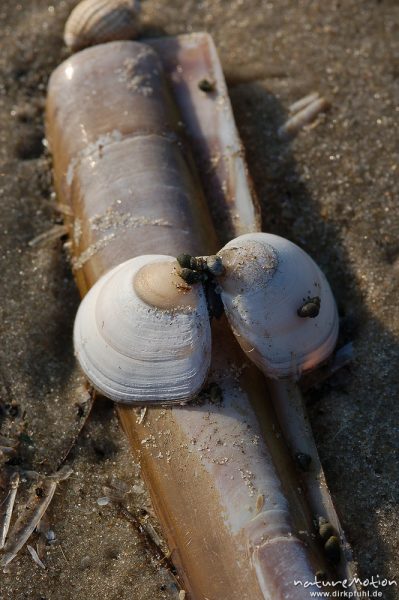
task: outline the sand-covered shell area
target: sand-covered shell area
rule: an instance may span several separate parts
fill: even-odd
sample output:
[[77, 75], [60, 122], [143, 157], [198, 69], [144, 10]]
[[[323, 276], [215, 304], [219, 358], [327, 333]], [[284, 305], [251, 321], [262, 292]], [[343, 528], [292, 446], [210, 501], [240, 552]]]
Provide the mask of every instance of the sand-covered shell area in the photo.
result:
[[[398, 471], [399, 457], [399, 211], [396, 193], [398, 177], [398, 91], [399, 5], [393, 0], [295, 1], [291, 0], [147, 0], [143, 1], [143, 37], [206, 30], [213, 35], [222, 60], [236, 118], [262, 208], [264, 229], [288, 237], [308, 251], [325, 271], [336, 295], [342, 320], [341, 342], [354, 341], [354, 363], [306, 395], [321, 459], [336, 507], [353, 550], [361, 578], [398, 577], [399, 549]], [[178, 600], [180, 588], [167, 566], [141, 536], [129, 515], [158, 528], [139, 473], [110, 403], [99, 401], [79, 436], [89, 400], [73, 354], [71, 334], [79, 299], [63, 243], [61, 214], [56, 210], [51, 177], [51, 159], [44, 144], [43, 110], [49, 74], [68, 54], [62, 40], [63, 25], [76, 1], [2, 0], [0, 6], [0, 203], [1, 326], [0, 367], [0, 432], [19, 439], [18, 466], [45, 474], [54, 471], [76, 439], [69, 461], [74, 474], [59, 486], [47, 514], [53, 536], [45, 546], [44, 570], [36, 564], [25, 547], [0, 579], [0, 600], [85, 600], [92, 598], [127, 600]], [[293, 102], [315, 90], [329, 100], [331, 109], [293, 139], [280, 139], [277, 134]], [[105, 499], [115, 490], [128, 513]], [[384, 600], [399, 598], [398, 586], [383, 590]], [[53, 239], [31, 241], [55, 227]], [[25, 481], [16, 502], [22, 504], [29, 482]]]

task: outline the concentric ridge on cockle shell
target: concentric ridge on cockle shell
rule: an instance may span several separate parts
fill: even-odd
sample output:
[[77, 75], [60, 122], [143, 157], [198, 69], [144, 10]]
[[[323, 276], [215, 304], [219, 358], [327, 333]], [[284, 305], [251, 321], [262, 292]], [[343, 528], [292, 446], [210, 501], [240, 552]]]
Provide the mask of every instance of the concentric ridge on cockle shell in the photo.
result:
[[[301, 249], [293, 243], [276, 235], [261, 233], [254, 233], [241, 236], [230, 242], [219, 252], [226, 270], [220, 281], [221, 294], [227, 316], [239, 343], [249, 356], [268, 376], [277, 378], [284, 377], [298, 378], [302, 372], [314, 368], [331, 354], [335, 346], [338, 333], [338, 316], [335, 302], [327, 280], [315, 262]], [[302, 309], [311, 305], [317, 305], [318, 311]]]
[[171, 403], [187, 401], [203, 387], [209, 368], [211, 352], [211, 335], [205, 295], [201, 286], [187, 287], [175, 272], [176, 262], [172, 257], [157, 255], [137, 257], [125, 262], [108, 272], [92, 287], [80, 305], [75, 322], [74, 335], [75, 351], [82, 369], [95, 388], [111, 399], [127, 403]]
[[71, 13], [66, 23], [64, 31], [64, 40], [67, 46], [75, 51], [91, 45], [117, 40], [132, 39], [137, 36], [139, 29], [138, 18], [140, 10], [139, 0], [82, 0]]

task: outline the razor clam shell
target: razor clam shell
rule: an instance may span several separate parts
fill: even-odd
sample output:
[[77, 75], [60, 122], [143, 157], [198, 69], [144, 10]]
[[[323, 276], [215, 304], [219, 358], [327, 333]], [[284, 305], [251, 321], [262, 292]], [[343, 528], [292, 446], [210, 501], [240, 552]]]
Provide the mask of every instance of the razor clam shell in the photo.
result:
[[[57, 170], [62, 176], [61, 181], [56, 180], [70, 203], [71, 186], [76, 166], [85, 157], [98, 161], [103, 148], [119, 141], [136, 136], [152, 134], [164, 137], [178, 143], [180, 130], [178, 114], [168, 91], [159, 57], [149, 46], [135, 42], [114, 42], [109, 44], [88, 48], [64, 61], [52, 74], [49, 83], [52, 93], [47, 99], [46, 114], [46, 135], [50, 149], [57, 160]], [[58, 111], [58, 106], [51, 100], [63, 92], [65, 84], [70, 91], [70, 96], [64, 99], [62, 111]], [[83, 104], [77, 108], [74, 99], [79, 94]], [[92, 86], [99, 78], [103, 86]], [[62, 135], [53, 135], [54, 129]], [[116, 112], [119, 118], [115, 122]]]
[[192, 287], [192, 292], [196, 297], [197, 305], [173, 310], [161, 310], [150, 306], [137, 296], [134, 287], [134, 278], [142, 267], [148, 264], [170, 262], [172, 266], [175, 262], [174, 257], [156, 256], [140, 256], [123, 263], [103, 276], [90, 290], [80, 305], [75, 322], [74, 337], [75, 352], [82, 369], [94, 387], [108, 398], [125, 403], [166, 403], [171, 401], [175, 403], [186, 401], [195, 395], [204, 384], [210, 365], [211, 334], [205, 295], [201, 286]]
[[[334, 298], [325, 276], [310, 256], [293, 243], [277, 235], [258, 232], [241, 236], [230, 242], [219, 252], [226, 270], [224, 276], [220, 278], [221, 295], [227, 316], [239, 343], [250, 359], [270, 377], [275, 378], [289, 377], [295, 380], [305, 371], [314, 368], [331, 354], [336, 344], [338, 333], [338, 314]], [[307, 298], [320, 297], [321, 305], [319, 315], [315, 318], [302, 318], [297, 315], [297, 310]]]
[[[218, 53], [211, 37], [203, 33], [195, 33], [188, 35], [177, 36], [167, 43], [162, 39], [147, 41], [157, 51], [173, 88], [175, 99], [187, 131], [194, 157], [199, 170], [201, 181], [214, 222], [218, 224], [218, 236], [222, 244], [239, 235], [261, 229], [260, 208], [245, 159], [245, 152], [235, 124], [232, 108]], [[207, 93], [200, 89], [199, 84], [203, 79], [213, 83], [213, 90]]]
[[[313, 580], [316, 569], [329, 570], [312, 535], [312, 518], [301, 495], [293, 466], [287, 454], [261, 373], [242, 354], [224, 318], [212, 326], [214, 345], [220, 352], [214, 350], [209, 381], [219, 383], [222, 401], [214, 403], [204, 397], [200, 403], [165, 410], [149, 409], [145, 422], [141, 425], [134, 423], [127, 407], [118, 408], [121, 422], [137, 454], [142, 456], [143, 474], [173, 553], [173, 560], [187, 581], [187, 588], [194, 600], [205, 597], [223, 600], [258, 600], [262, 599], [285, 600], [291, 591], [296, 600], [310, 600], [309, 590], [294, 589], [293, 579]], [[256, 397], [261, 401], [267, 437], [260, 427], [258, 417], [252, 405]], [[263, 495], [263, 504], [259, 510], [258, 497]]]
[[[173, 559], [192, 599], [207, 597], [222, 600], [255, 600], [268, 598], [282, 600], [291, 592], [299, 600], [310, 599], [310, 591], [293, 587], [293, 577], [312, 577], [317, 568], [329, 572], [315, 535], [313, 520], [315, 514], [326, 514], [320, 503], [309, 512], [304, 492], [293, 462], [285, 447], [263, 376], [243, 355], [223, 318], [220, 323], [213, 323], [214, 345], [210, 381], [216, 382], [222, 391], [220, 403], [216, 405], [205, 393], [198, 404], [185, 407], [148, 408], [145, 419], [140, 421], [132, 407], [118, 406], [118, 414], [134, 450], [141, 460], [142, 472], [166, 535]], [[55, 176], [60, 202], [71, 205], [86, 229], [81, 244], [88, 246], [86, 205], [91, 201], [85, 189], [82, 195], [64, 185], [66, 175], [61, 166], [76, 158], [69, 152], [78, 137], [78, 144], [84, 137], [79, 129], [63, 129], [60, 124], [65, 121], [65, 108], [73, 103], [82, 110], [82, 89], [74, 88], [72, 99], [64, 64], [50, 82], [48, 122], [54, 156]], [[152, 42], [162, 56], [169, 55], [176, 68], [169, 71], [169, 83], [176, 94], [177, 67], [184, 58], [185, 48], [194, 61], [206, 65], [213, 42], [207, 34], [196, 34]], [[120, 239], [108, 254], [101, 250], [83, 265], [77, 279], [82, 295], [97, 280], [98, 274], [113, 267], [126, 250]], [[209, 220], [203, 216], [197, 223], [192, 247], [195, 254], [210, 253], [214, 237]], [[192, 97], [190, 90], [179, 84], [179, 103], [192, 104], [185, 127], [190, 131], [196, 114], [201, 126], [201, 96]], [[131, 236], [131, 255], [142, 253], [143, 236]], [[101, 98], [100, 89], [112, 75], [103, 70], [102, 80], [90, 82]], [[168, 231], [174, 242], [182, 241], [181, 229], [175, 226]], [[189, 211], [196, 210], [196, 218], [205, 211], [204, 206], [190, 202]], [[211, 144], [215, 136], [207, 140], [208, 125], [204, 124], [201, 144]], [[92, 56], [93, 64], [102, 59], [103, 51], [100, 46]], [[153, 251], [165, 252], [158, 240], [152, 236]], [[233, 211], [236, 207], [233, 194], [223, 200]], [[273, 559], [262, 550], [273, 546], [268, 541], [275, 539]], [[236, 212], [234, 223], [240, 228], [240, 214]], [[215, 170], [220, 175], [219, 186], [223, 181], [223, 169]], [[155, 205], [159, 211], [163, 203], [159, 197]], [[92, 137], [92, 130], [88, 127], [83, 134]], [[261, 518], [256, 518], [261, 503]], [[74, 68], [84, 68], [84, 61]], [[92, 234], [99, 240], [99, 231]], [[234, 127], [232, 115], [229, 123]], [[97, 120], [101, 122], [101, 110]]]
[[132, 39], [137, 36], [139, 29], [138, 19], [140, 8], [139, 0], [82, 0], [72, 11], [65, 25], [64, 32], [64, 42], [71, 50], [76, 51], [91, 45], [117, 40]]
[[[183, 252], [193, 253], [199, 247], [208, 245], [216, 251], [216, 240], [199, 181], [191, 174], [195, 172], [189, 148], [185, 141], [178, 113], [170, 95], [159, 58], [149, 46], [135, 42], [114, 42], [87, 49], [73, 56], [58, 67], [50, 78], [46, 115], [47, 134], [55, 165], [55, 184], [58, 195], [73, 209], [74, 217], [66, 217], [73, 246], [73, 266], [79, 285], [83, 286], [86, 279], [96, 280], [107, 270], [131, 258], [137, 243], [141, 244], [141, 254], [157, 253], [176, 256]], [[178, 237], [172, 234], [176, 227], [182, 234]], [[62, 108], [58, 103], [62, 96]]]

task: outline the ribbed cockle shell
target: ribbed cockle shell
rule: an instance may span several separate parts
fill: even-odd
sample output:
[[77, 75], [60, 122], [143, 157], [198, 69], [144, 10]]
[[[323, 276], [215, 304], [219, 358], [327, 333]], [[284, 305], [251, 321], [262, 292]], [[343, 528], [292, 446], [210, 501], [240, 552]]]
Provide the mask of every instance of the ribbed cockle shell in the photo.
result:
[[91, 45], [117, 40], [128, 40], [136, 37], [139, 30], [138, 18], [140, 7], [138, 0], [82, 0], [72, 11], [66, 23], [64, 31], [64, 41], [69, 48], [76, 51]]
[[200, 285], [187, 287], [175, 271], [176, 260], [168, 256], [151, 255], [134, 258], [123, 263], [104, 275], [90, 290], [82, 301], [75, 320], [74, 335], [75, 352], [85, 374], [94, 387], [104, 395], [114, 400], [126, 403], [173, 403], [186, 401], [194, 396], [201, 388], [206, 378], [210, 363], [211, 347], [211, 335], [205, 295]]
[[[293, 243], [279, 236], [265, 233], [254, 233], [241, 236], [230, 242], [218, 253], [222, 258], [226, 273], [220, 279], [221, 295], [230, 324], [241, 346], [252, 360], [269, 376], [274, 378], [287, 377], [298, 378], [303, 371], [310, 370], [326, 359], [334, 349], [338, 333], [338, 318], [336, 306], [329, 284], [318, 266], [305, 252]], [[318, 315], [313, 318], [299, 316], [298, 311], [311, 300], [320, 306]]]

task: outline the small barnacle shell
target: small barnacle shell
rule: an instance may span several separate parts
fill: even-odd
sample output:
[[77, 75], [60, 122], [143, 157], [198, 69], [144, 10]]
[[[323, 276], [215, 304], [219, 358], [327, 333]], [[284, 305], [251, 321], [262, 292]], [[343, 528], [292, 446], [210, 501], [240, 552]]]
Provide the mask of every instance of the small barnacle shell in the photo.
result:
[[64, 31], [64, 42], [71, 50], [76, 51], [91, 45], [117, 40], [127, 40], [135, 38], [139, 32], [138, 18], [140, 7], [138, 0], [82, 0], [72, 11], [66, 23]]
[[210, 363], [211, 347], [211, 335], [205, 295], [201, 285], [188, 287], [176, 273], [177, 261], [171, 256], [149, 255], [134, 258], [123, 263], [104, 275], [90, 290], [81, 303], [75, 320], [74, 335], [75, 352], [82, 369], [94, 387], [104, 395], [116, 401], [135, 404], [184, 402], [194, 396], [201, 388], [206, 378]]
[[[254, 233], [241, 236], [230, 242], [218, 253], [222, 260], [226, 273], [218, 280], [226, 313], [238, 341], [249, 357], [269, 376], [274, 378], [289, 377], [297, 379], [302, 372], [313, 368], [328, 357], [333, 350], [336, 343], [338, 331], [338, 319], [336, 305], [328, 282], [318, 266], [305, 252], [293, 243], [279, 236], [263, 233]], [[301, 307], [310, 303], [316, 304], [319, 310], [318, 314], [312, 311], [308, 314], [302, 314]]]

